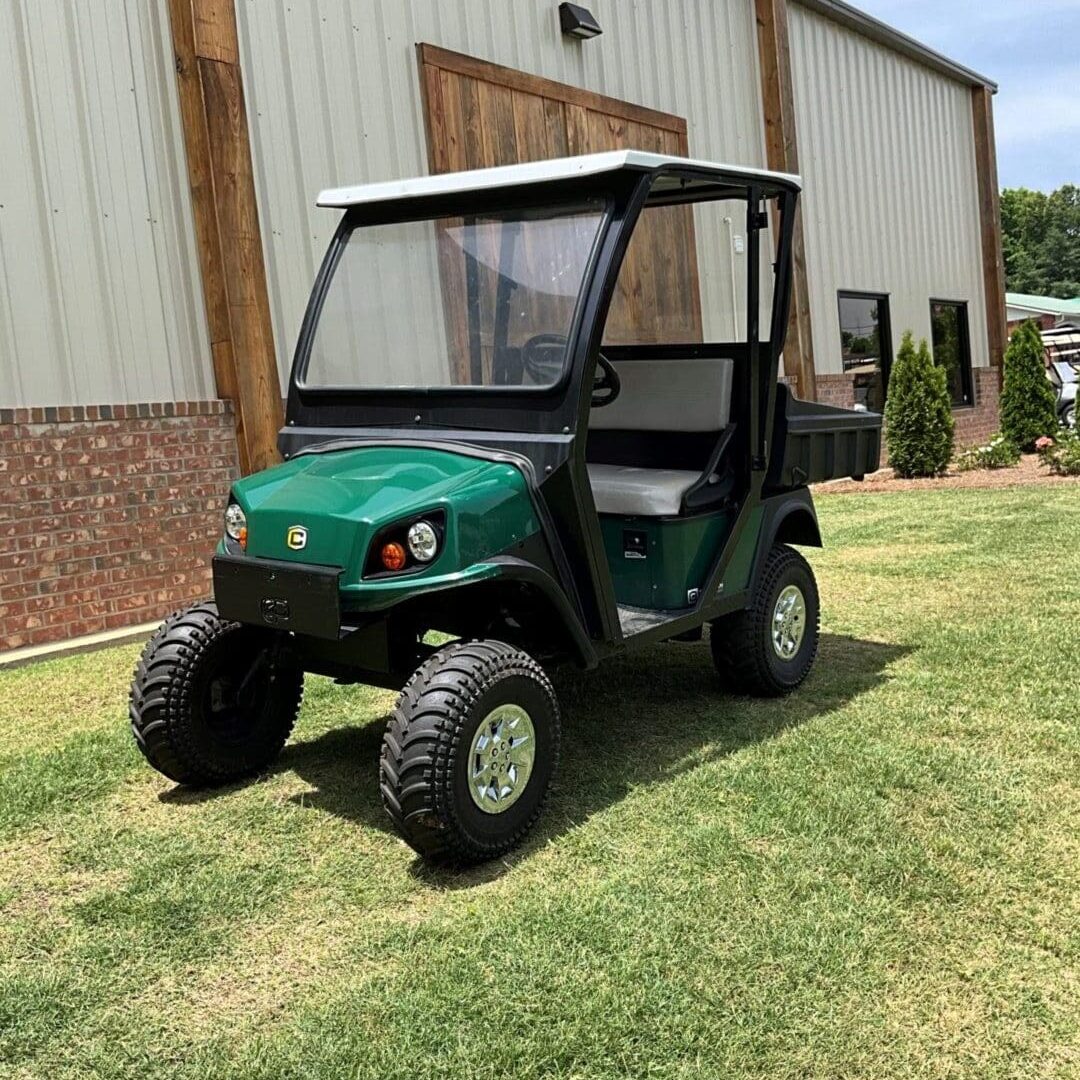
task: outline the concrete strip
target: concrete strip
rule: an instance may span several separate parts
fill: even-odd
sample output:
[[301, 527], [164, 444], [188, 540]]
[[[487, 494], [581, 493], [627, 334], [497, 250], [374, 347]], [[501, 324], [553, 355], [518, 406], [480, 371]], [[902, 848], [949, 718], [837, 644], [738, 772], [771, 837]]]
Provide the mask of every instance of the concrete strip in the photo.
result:
[[65, 640], [0, 652], [0, 670], [7, 670], [28, 664], [108, 647], [147, 640], [160, 624], [160, 620], [133, 626], [120, 628]]

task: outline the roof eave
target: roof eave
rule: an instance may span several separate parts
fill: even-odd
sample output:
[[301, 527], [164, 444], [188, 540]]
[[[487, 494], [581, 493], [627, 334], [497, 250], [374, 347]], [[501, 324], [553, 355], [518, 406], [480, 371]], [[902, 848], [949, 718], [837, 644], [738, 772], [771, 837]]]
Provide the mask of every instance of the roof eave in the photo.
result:
[[954, 79], [976, 87], [985, 87], [995, 94], [998, 89], [997, 82], [953, 60], [916, 39], [840, 0], [796, 0], [803, 6], [819, 13], [875, 41]]

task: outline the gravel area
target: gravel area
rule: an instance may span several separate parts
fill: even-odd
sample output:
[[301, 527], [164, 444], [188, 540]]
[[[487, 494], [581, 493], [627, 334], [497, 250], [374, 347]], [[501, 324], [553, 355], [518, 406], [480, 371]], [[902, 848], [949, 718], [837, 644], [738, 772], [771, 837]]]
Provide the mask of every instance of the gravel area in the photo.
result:
[[1006, 468], [977, 470], [958, 472], [951, 469], [943, 476], [936, 478], [898, 479], [891, 468], [885, 468], [867, 476], [863, 481], [841, 480], [814, 485], [814, 495], [883, 492], [953, 488], [997, 488], [1010, 486], [1036, 484], [1065, 484], [1080, 485], [1080, 478], [1052, 475], [1035, 454], [1025, 454], [1018, 465]]

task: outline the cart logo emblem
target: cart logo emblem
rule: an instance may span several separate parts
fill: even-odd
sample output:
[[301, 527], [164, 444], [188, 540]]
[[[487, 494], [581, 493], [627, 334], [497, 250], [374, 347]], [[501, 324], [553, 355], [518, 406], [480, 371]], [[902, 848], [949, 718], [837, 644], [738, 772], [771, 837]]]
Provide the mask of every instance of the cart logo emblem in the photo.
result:
[[270, 597], [261, 599], [260, 608], [264, 621], [269, 624], [282, 624], [288, 622], [291, 614], [288, 599]]
[[306, 546], [308, 535], [307, 528], [297, 525], [289, 527], [286, 534], [286, 544], [289, 549], [294, 550], [302, 550]]

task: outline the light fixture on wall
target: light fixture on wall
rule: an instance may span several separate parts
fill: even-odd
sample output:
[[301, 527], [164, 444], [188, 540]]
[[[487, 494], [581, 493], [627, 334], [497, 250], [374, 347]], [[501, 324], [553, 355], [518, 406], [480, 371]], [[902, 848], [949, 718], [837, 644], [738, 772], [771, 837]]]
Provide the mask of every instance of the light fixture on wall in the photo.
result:
[[559, 14], [562, 33], [582, 39], [592, 38], [601, 34], [603, 30], [590, 11], [582, 6], [567, 2], [559, 4]]

